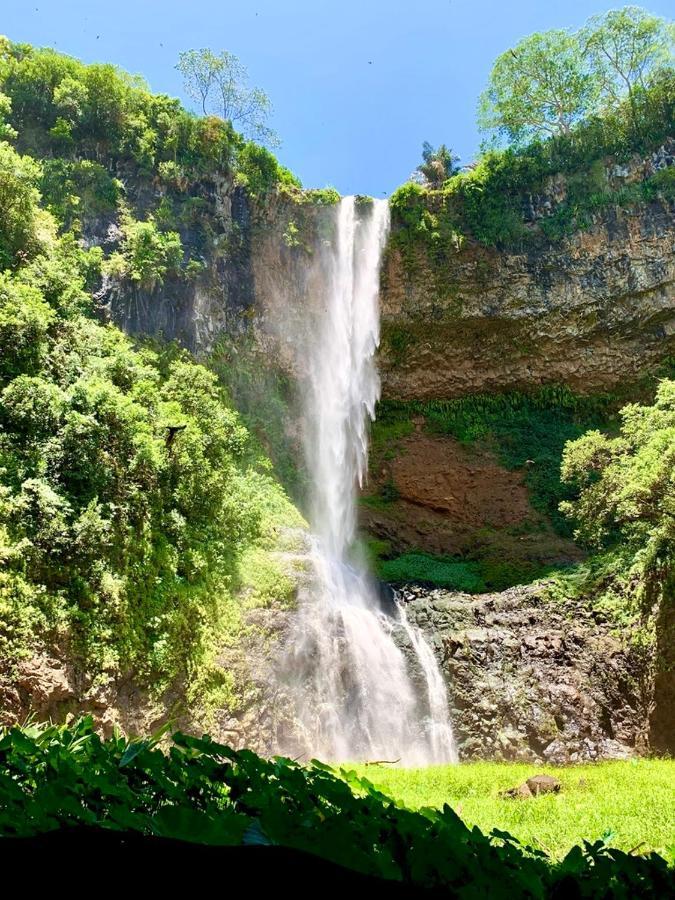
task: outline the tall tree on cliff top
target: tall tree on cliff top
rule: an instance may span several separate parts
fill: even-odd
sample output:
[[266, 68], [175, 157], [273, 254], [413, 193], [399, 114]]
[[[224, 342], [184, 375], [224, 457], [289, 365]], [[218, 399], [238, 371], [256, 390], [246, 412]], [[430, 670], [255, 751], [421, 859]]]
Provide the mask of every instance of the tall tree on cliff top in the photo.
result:
[[246, 68], [235, 55], [223, 50], [218, 55], [209, 49], [182, 51], [176, 67], [183, 77], [186, 91], [191, 98], [200, 105], [204, 115], [217, 115], [230, 122], [248, 138], [269, 146], [276, 146], [280, 143], [277, 135], [267, 124], [272, 108], [270, 99], [263, 90], [248, 86], [248, 74]]
[[675, 25], [634, 6], [627, 6], [620, 10], [613, 10], [590, 19], [580, 36], [589, 64], [599, 81], [600, 96], [605, 106], [615, 106], [628, 95], [633, 118], [637, 119], [638, 93], [646, 88], [650, 74], [659, 68], [673, 64], [673, 47], [675, 40]]
[[488, 85], [479, 100], [479, 125], [483, 131], [494, 132], [517, 144], [533, 139], [569, 134], [574, 123], [589, 113], [615, 109], [627, 96], [634, 122], [639, 118], [639, 96], [654, 72], [673, 64], [674, 25], [634, 5], [592, 17], [581, 31], [553, 30], [531, 35], [498, 57], [493, 67]]
[[517, 144], [533, 138], [542, 138], [569, 133], [572, 125], [590, 110], [595, 99], [596, 88], [586, 66], [580, 43], [575, 36], [564, 30], [553, 30], [531, 35], [498, 57], [492, 69], [488, 87], [479, 100], [479, 124], [482, 130], [496, 131]]
[[444, 182], [458, 171], [457, 164], [461, 158], [443, 143], [436, 149], [426, 140], [423, 144], [422, 163], [416, 168], [413, 178], [433, 188], [441, 188]]

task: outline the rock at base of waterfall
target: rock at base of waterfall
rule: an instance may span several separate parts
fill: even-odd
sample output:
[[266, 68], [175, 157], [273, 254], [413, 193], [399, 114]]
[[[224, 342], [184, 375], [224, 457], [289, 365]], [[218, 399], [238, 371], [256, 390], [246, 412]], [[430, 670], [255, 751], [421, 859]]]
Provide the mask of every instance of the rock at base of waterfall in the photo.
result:
[[616, 626], [589, 607], [585, 598], [561, 600], [549, 594], [550, 584], [544, 581], [532, 585], [514, 587], [500, 593], [468, 595], [442, 589], [405, 586], [400, 592], [409, 621], [422, 629], [438, 657], [448, 688], [450, 714], [461, 760], [484, 759], [559, 765], [638, 756], [649, 748], [650, 710], [648, 658], [615, 634]]

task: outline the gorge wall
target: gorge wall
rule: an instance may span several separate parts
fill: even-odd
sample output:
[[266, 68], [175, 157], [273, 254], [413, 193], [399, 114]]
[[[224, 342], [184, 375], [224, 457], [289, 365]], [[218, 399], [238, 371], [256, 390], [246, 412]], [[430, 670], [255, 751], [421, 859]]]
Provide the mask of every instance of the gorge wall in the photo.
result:
[[[535, 240], [523, 248], [493, 249], [468, 238], [440, 254], [422, 245], [404, 248], [395, 238], [404, 225], [395, 221], [382, 272], [380, 368], [385, 401], [422, 402], [564, 385], [583, 395], [615, 390], [655, 369], [675, 352], [675, 220], [672, 200], [657, 198], [645, 202], [606, 206], [594, 214], [589, 225], [557, 241]], [[503, 594], [466, 595], [406, 588], [411, 618], [425, 630], [448, 677], [451, 705], [463, 756], [541, 759], [556, 762], [625, 755], [649, 748], [653, 701], [651, 662], [626, 646], [610, 623], [588, 610], [583, 598], [556, 609], [538, 589], [515, 587]], [[279, 372], [301, 387], [305, 372], [301, 341], [287, 339], [306, 332], [316, 295], [306, 260], [323, 236], [323, 195], [281, 193], [262, 203], [251, 202], [240, 188], [224, 182], [194, 185], [190, 191], [206, 200], [201, 221], [208, 220], [208, 239], [199, 225], [180, 231], [186, 251], [202, 260], [204, 270], [192, 280], [171, 279], [153, 291], [110, 281], [99, 291], [100, 308], [130, 333], [174, 339], [216, 364], [226, 344], [228, 367], [249, 366], [253, 381]], [[529, 459], [517, 470], [506, 470], [490, 447], [469, 448], [451, 437], [430, 433], [423, 415], [416, 415], [398, 438], [374, 449], [369, 493], [394, 492], [388, 501], [363, 506], [362, 524], [394, 553], [418, 549], [439, 555], [465, 554], [477, 548], [532, 568], [578, 561], [584, 554], [569, 538], [557, 534], [541, 510], [534, 507], [527, 483]], [[671, 143], [646, 160], [635, 159], [625, 167], [605, 166], [607, 184], [633, 184], [674, 163]], [[552, 179], [545, 193], [528, 199], [522, 217], [535, 234], [540, 220], [565, 200], [565, 179]], [[250, 735], [251, 727], [231, 719], [222, 723], [224, 736]], [[285, 439], [297, 444], [297, 433], [292, 406], [284, 410]], [[265, 699], [260, 682], [246, 717]], [[112, 221], [104, 238], [114, 244], [117, 235]], [[254, 394], [242, 401], [254, 406], [262, 393]]]
[[[585, 392], [609, 388], [652, 367], [675, 350], [675, 262], [672, 200], [656, 199], [623, 207], [610, 204], [593, 215], [590, 226], [556, 242], [539, 241], [522, 250], [489, 248], [468, 237], [451, 253], [436, 254], [417, 248], [405, 253], [391, 240], [382, 275], [381, 311], [383, 338], [380, 361], [384, 398], [406, 400], [455, 397], [473, 393], [531, 389], [546, 383], [563, 383]], [[128, 332], [176, 338], [198, 354], [210, 351], [220, 336], [252, 332], [265, 350], [274, 345], [280, 364], [289, 368], [302, 367], [302, 360], [292, 360], [276, 322], [299, 328], [312, 302], [312, 285], [307, 282], [304, 263], [322, 229], [322, 208], [308, 192], [252, 204], [243, 191], [225, 180], [193, 185], [189, 192], [205, 201], [200, 220], [209, 224], [206, 242], [201, 225], [180, 229], [185, 249], [204, 263], [204, 273], [189, 281], [173, 279], [151, 290], [109, 283], [100, 291], [100, 302]], [[615, 187], [638, 182], [674, 163], [675, 142], [670, 142], [647, 160], [634, 159], [627, 167], [607, 167], [607, 181]], [[529, 198], [523, 215], [534, 233], [539, 219], [565, 201], [565, 180], [552, 179], [546, 193]], [[100, 223], [85, 230], [91, 240], [114, 246], [118, 231], [113, 221], [102, 236]], [[147, 187], [129, 185], [129, 192], [142, 207]]]
[[629, 209], [609, 208], [587, 231], [578, 232], [559, 245], [519, 253], [500, 252], [477, 245], [461, 248], [446, 266], [447, 282], [438, 288], [438, 262], [431, 263], [421, 255], [406, 263], [400, 249], [389, 252], [383, 282], [382, 312], [385, 341], [382, 369], [385, 396], [407, 400], [446, 397], [513, 389], [524, 390], [555, 381], [586, 392], [610, 387], [643, 371], [675, 348], [675, 259], [673, 255], [672, 206], [658, 201]]

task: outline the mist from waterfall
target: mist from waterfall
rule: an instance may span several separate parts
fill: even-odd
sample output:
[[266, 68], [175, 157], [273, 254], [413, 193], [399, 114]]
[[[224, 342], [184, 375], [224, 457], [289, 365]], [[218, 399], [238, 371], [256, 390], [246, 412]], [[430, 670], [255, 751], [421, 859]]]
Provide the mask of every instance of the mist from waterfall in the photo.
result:
[[309, 375], [304, 401], [306, 461], [311, 480], [310, 519], [313, 532], [309, 581], [300, 593], [298, 613], [283, 661], [283, 677], [293, 706], [294, 734], [283, 751], [331, 760], [388, 759], [414, 766], [456, 760], [444, 683], [433, 653], [420, 632], [411, 626], [399, 604], [390, 600], [386, 611], [356, 544], [356, 493], [367, 473], [368, 430], [380, 392], [374, 356], [379, 340], [379, 286], [380, 264], [389, 226], [389, 207], [383, 200], [361, 205], [349, 196], [336, 205], [331, 239], [319, 247], [322, 297], [304, 346]]

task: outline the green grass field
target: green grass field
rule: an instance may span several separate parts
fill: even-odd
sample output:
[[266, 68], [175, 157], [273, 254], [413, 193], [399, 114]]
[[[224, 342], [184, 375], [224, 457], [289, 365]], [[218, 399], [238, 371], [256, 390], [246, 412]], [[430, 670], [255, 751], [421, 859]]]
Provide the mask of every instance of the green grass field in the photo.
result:
[[[451, 806], [469, 826], [477, 825], [485, 834], [495, 828], [509, 832], [522, 842], [556, 857], [562, 857], [574, 844], [603, 838], [607, 844], [628, 851], [637, 847], [637, 852], [657, 851], [673, 864], [675, 860], [675, 760], [632, 760], [563, 767], [481, 762], [413, 769], [402, 769], [384, 765], [358, 766], [357, 770], [383, 792], [410, 808]], [[523, 799], [500, 799], [499, 792], [519, 785], [534, 774], [551, 774], [562, 783], [561, 793]]]

